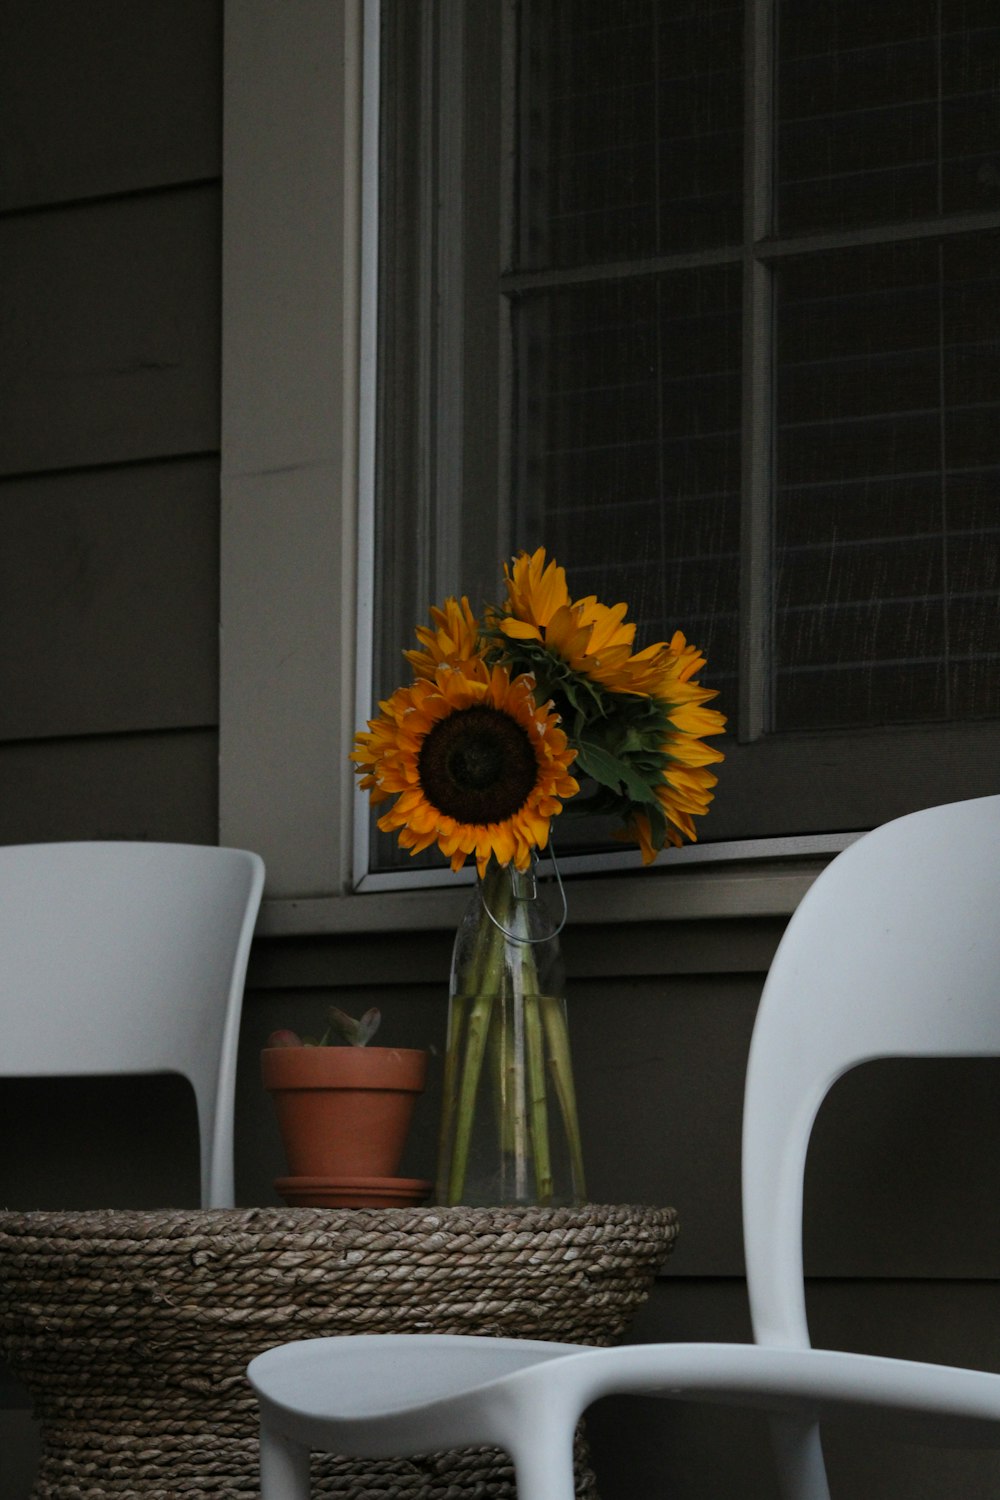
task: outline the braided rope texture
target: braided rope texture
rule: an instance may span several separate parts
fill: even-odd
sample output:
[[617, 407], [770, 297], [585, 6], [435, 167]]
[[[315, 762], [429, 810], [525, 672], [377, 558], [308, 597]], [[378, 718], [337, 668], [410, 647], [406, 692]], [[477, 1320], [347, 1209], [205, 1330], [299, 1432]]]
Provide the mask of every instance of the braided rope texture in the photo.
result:
[[[0, 1350], [29, 1391], [42, 1425], [43, 1454], [33, 1500], [162, 1500], [257, 1496], [257, 1409], [244, 1369], [254, 1355], [287, 1339], [363, 1333], [463, 1333], [609, 1345], [623, 1332], [673, 1245], [678, 1225], [672, 1208], [588, 1205], [578, 1208], [289, 1209], [0, 1213]], [[395, 1461], [360, 1461], [314, 1454], [314, 1495], [348, 1500], [515, 1500], [509, 1458], [493, 1448]], [[577, 1485], [579, 1500], [597, 1500], [582, 1429], [577, 1438]]]

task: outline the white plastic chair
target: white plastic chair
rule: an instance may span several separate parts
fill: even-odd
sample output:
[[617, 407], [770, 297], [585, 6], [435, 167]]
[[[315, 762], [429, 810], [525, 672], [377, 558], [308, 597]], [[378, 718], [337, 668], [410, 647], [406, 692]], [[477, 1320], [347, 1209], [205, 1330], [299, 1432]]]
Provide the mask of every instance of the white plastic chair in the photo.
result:
[[174, 1072], [189, 1078], [195, 1092], [199, 1125], [201, 1199], [203, 1207], [230, 1207], [234, 1204], [233, 1121], [237, 1045], [247, 960], [263, 888], [264, 866], [257, 854], [235, 849], [162, 843], [97, 841], [0, 847], [0, 1077], [72, 1076]]
[[305, 1500], [310, 1447], [363, 1457], [401, 1456], [475, 1444], [497, 1444], [513, 1456], [520, 1500], [573, 1500], [572, 1435], [581, 1413], [594, 1399], [616, 1391], [765, 1408], [772, 1413], [783, 1490], [795, 1500], [828, 1500], [818, 1419], [879, 1407], [890, 1425], [922, 1440], [1000, 1446], [1000, 1374], [810, 1348], [805, 1311], [801, 1239], [803, 1177], [808, 1138], [820, 1104], [833, 1082], [855, 1064], [882, 1056], [1000, 1055], [1000, 796], [926, 810], [889, 823], [848, 847], [815, 881], [785, 931], [763, 991], [749, 1057], [744, 1107], [743, 1196], [746, 1263], [755, 1340], [753, 1344], [658, 1344], [595, 1350], [578, 1346], [445, 1336], [371, 1336], [295, 1342], [263, 1353], [248, 1367], [261, 1407], [262, 1500]]

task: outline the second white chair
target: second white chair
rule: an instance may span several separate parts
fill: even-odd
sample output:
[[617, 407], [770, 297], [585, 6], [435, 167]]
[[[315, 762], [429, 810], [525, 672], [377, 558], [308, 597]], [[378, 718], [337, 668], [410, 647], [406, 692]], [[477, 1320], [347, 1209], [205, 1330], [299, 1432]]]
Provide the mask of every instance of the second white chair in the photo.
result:
[[673, 1400], [720, 1402], [766, 1409], [772, 1413], [781, 1481], [792, 1500], [828, 1500], [818, 1421], [852, 1412], [880, 1410], [888, 1426], [927, 1441], [1000, 1446], [1000, 1374], [811, 1348], [806, 1321], [801, 1240], [804, 1166], [810, 1132], [821, 1102], [836, 1079], [856, 1064], [882, 1056], [1000, 1056], [1000, 796], [918, 812], [887, 824], [848, 847], [816, 880], [787, 926], [764, 988], [752, 1040], [744, 1095], [743, 1198], [746, 1263], [754, 1344], [661, 1344], [602, 1349], [507, 1340], [392, 1335], [303, 1341], [268, 1350], [248, 1367], [261, 1407], [262, 1500], [307, 1500], [310, 1448], [370, 1458], [495, 1443], [513, 1456], [520, 1500], [573, 1500], [572, 1438], [578, 1419], [589, 1403], [612, 1392], [647, 1392]]

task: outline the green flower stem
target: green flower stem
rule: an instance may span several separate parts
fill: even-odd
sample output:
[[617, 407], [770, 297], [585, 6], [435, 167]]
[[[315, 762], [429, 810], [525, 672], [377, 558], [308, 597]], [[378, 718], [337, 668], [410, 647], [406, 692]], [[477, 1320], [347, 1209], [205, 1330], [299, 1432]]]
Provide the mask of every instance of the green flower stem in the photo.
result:
[[539, 1001], [537, 996], [525, 997], [525, 1019], [529, 1104], [532, 1140], [534, 1148], [535, 1188], [538, 1201], [543, 1204], [551, 1200], [553, 1193], [553, 1181], [549, 1141], [547, 1097], [542, 1025], [539, 1013]]
[[519, 1010], [515, 1002], [508, 1018], [508, 1043], [505, 1056], [505, 1080], [504, 1103], [507, 1118], [506, 1133], [510, 1143], [508, 1166], [513, 1168], [513, 1191], [515, 1201], [526, 1201], [528, 1194], [528, 1176], [530, 1160], [530, 1142], [528, 1124], [524, 1066], [523, 1007]]
[[[523, 1036], [514, 1038], [513, 1064], [517, 1077], [512, 1081], [517, 1091], [512, 1097], [516, 1118], [515, 1176], [517, 1198], [522, 1199], [528, 1195], [528, 1160], [533, 1155], [535, 1179], [535, 1196], [541, 1204], [552, 1199], [553, 1186], [548, 1123], [548, 1108], [542, 1024], [539, 1013], [537, 964], [527, 916], [508, 881], [509, 917], [504, 923], [518, 945], [512, 976], [513, 993], [512, 1019], [516, 1029], [519, 1019], [523, 1027]], [[518, 1063], [523, 1056], [528, 1077], [523, 1076]]]
[[549, 1050], [549, 1066], [563, 1119], [569, 1149], [574, 1195], [581, 1202], [586, 1200], [585, 1177], [576, 1098], [566, 1022], [561, 1002], [554, 997], [544, 996], [540, 1000]]
[[446, 1154], [455, 1124], [458, 1086], [459, 1062], [468, 1001], [464, 994], [454, 994], [451, 999], [448, 1037], [443, 1069], [442, 1090], [442, 1111], [439, 1129], [438, 1146], [438, 1179], [436, 1185], [436, 1194], [439, 1202], [445, 1199], [448, 1189]]
[[453, 1053], [452, 1071], [454, 1106], [452, 1116], [454, 1128], [450, 1161], [445, 1168], [442, 1152], [442, 1173], [447, 1172], [446, 1203], [453, 1205], [461, 1201], [466, 1178], [476, 1099], [490, 1027], [494, 998], [501, 993], [503, 970], [503, 934], [490, 922], [488, 941], [476, 949], [473, 962], [465, 974], [455, 977], [457, 991], [469, 1011], [465, 1032], [464, 1057], [460, 1065], [458, 1060], [462, 1052], [462, 1038], [457, 1036], [453, 1045], [449, 1037], [449, 1053]]
[[524, 1050], [524, 972], [520, 948], [510, 949], [510, 934], [527, 937], [523, 917], [516, 899], [510, 868], [490, 864], [482, 884], [481, 892], [494, 938], [499, 940], [503, 960], [499, 977], [500, 1006], [494, 1038], [495, 1056], [494, 1063], [499, 1079], [498, 1123], [501, 1158], [513, 1172], [513, 1193], [517, 1201], [527, 1198], [530, 1144], [523, 1064]]
[[512, 1153], [513, 1147], [513, 1137], [510, 1115], [505, 1105], [507, 1083], [505, 1071], [505, 1061], [511, 1045], [509, 1021], [503, 1001], [493, 1009], [488, 1043], [494, 1117], [496, 1123], [497, 1149], [501, 1156]]
[[480, 883], [481, 925], [465, 961], [452, 977], [452, 1016], [444, 1068], [444, 1094], [439, 1157], [438, 1202], [461, 1203], [465, 1190], [483, 1068], [487, 1066], [494, 1105], [498, 1156], [514, 1174], [510, 1187], [515, 1201], [534, 1200], [543, 1203], [554, 1199], [554, 1184], [549, 1094], [559, 1109], [567, 1141], [574, 1197], [585, 1199], [583, 1162], [568, 1039], [562, 1000], [539, 993], [538, 969], [528, 916], [509, 869], [491, 862]]
[[460, 1202], [466, 1176], [475, 1102], [489, 1030], [494, 996], [479, 994], [473, 997], [466, 1031], [465, 1055], [457, 1103], [454, 1142], [450, 1165], [447, 1198], [448, 1203], [453, 1205]]
[[[529, 1172], [534, 1144], [536, 1177], [535, 1196], [540, 1198], [538, 1150], [543, 1152], [545, 1175], [549, 1178], [548, 1192], [551, 1197], [551, 1169], [549, 1165], [544, 1072], [541, 1043], [541, 1031], [536, 1010], [537, 970], [527, 919], [507, 872], [507, 907], [501, 919], [516, 946], [512, 951], [510, 1022], [512, 1033], [508, 1062], [509, 1086], [506, 1098], [512, 1118], [512, 1159], [514, 1171], [514, 1190], [516, 1201], [525, 1201], [529, 1194]], [[541, 1107], [540, 1123], [538, 1112], [539, 1102]]]

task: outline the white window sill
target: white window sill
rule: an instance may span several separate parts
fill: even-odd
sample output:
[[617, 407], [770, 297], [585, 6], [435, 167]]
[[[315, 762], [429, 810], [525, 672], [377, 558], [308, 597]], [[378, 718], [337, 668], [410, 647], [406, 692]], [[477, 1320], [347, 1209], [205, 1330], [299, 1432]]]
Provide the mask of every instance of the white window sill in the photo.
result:
[[[697, 846], [669, 852], [648, 870], [620, 868], [600, 873], [578, 873], [580, 866], [594, 863], [582, 857], [560, 861], [567, 883], [570, 922], [583, 925], [639, 922], [774, 917], [789, 916], [821, 869], [858, 834], [844, 834], [759, 841], [723, 846]], [[400, 877], [369, 877], [369, 888], [346, 896], [265, 899], [258, 927], [259, 937], [285, 937], [376, 932], [448, 929], [455, 926], [466, 904], [473, 873], [471, 869], [456, 877], [438, 871], [423, 877], [427, 883], [392, 889], [379, 888], [381, 880], [400, 886]], [[626, 864], [632, 856], [609, 856]]]

